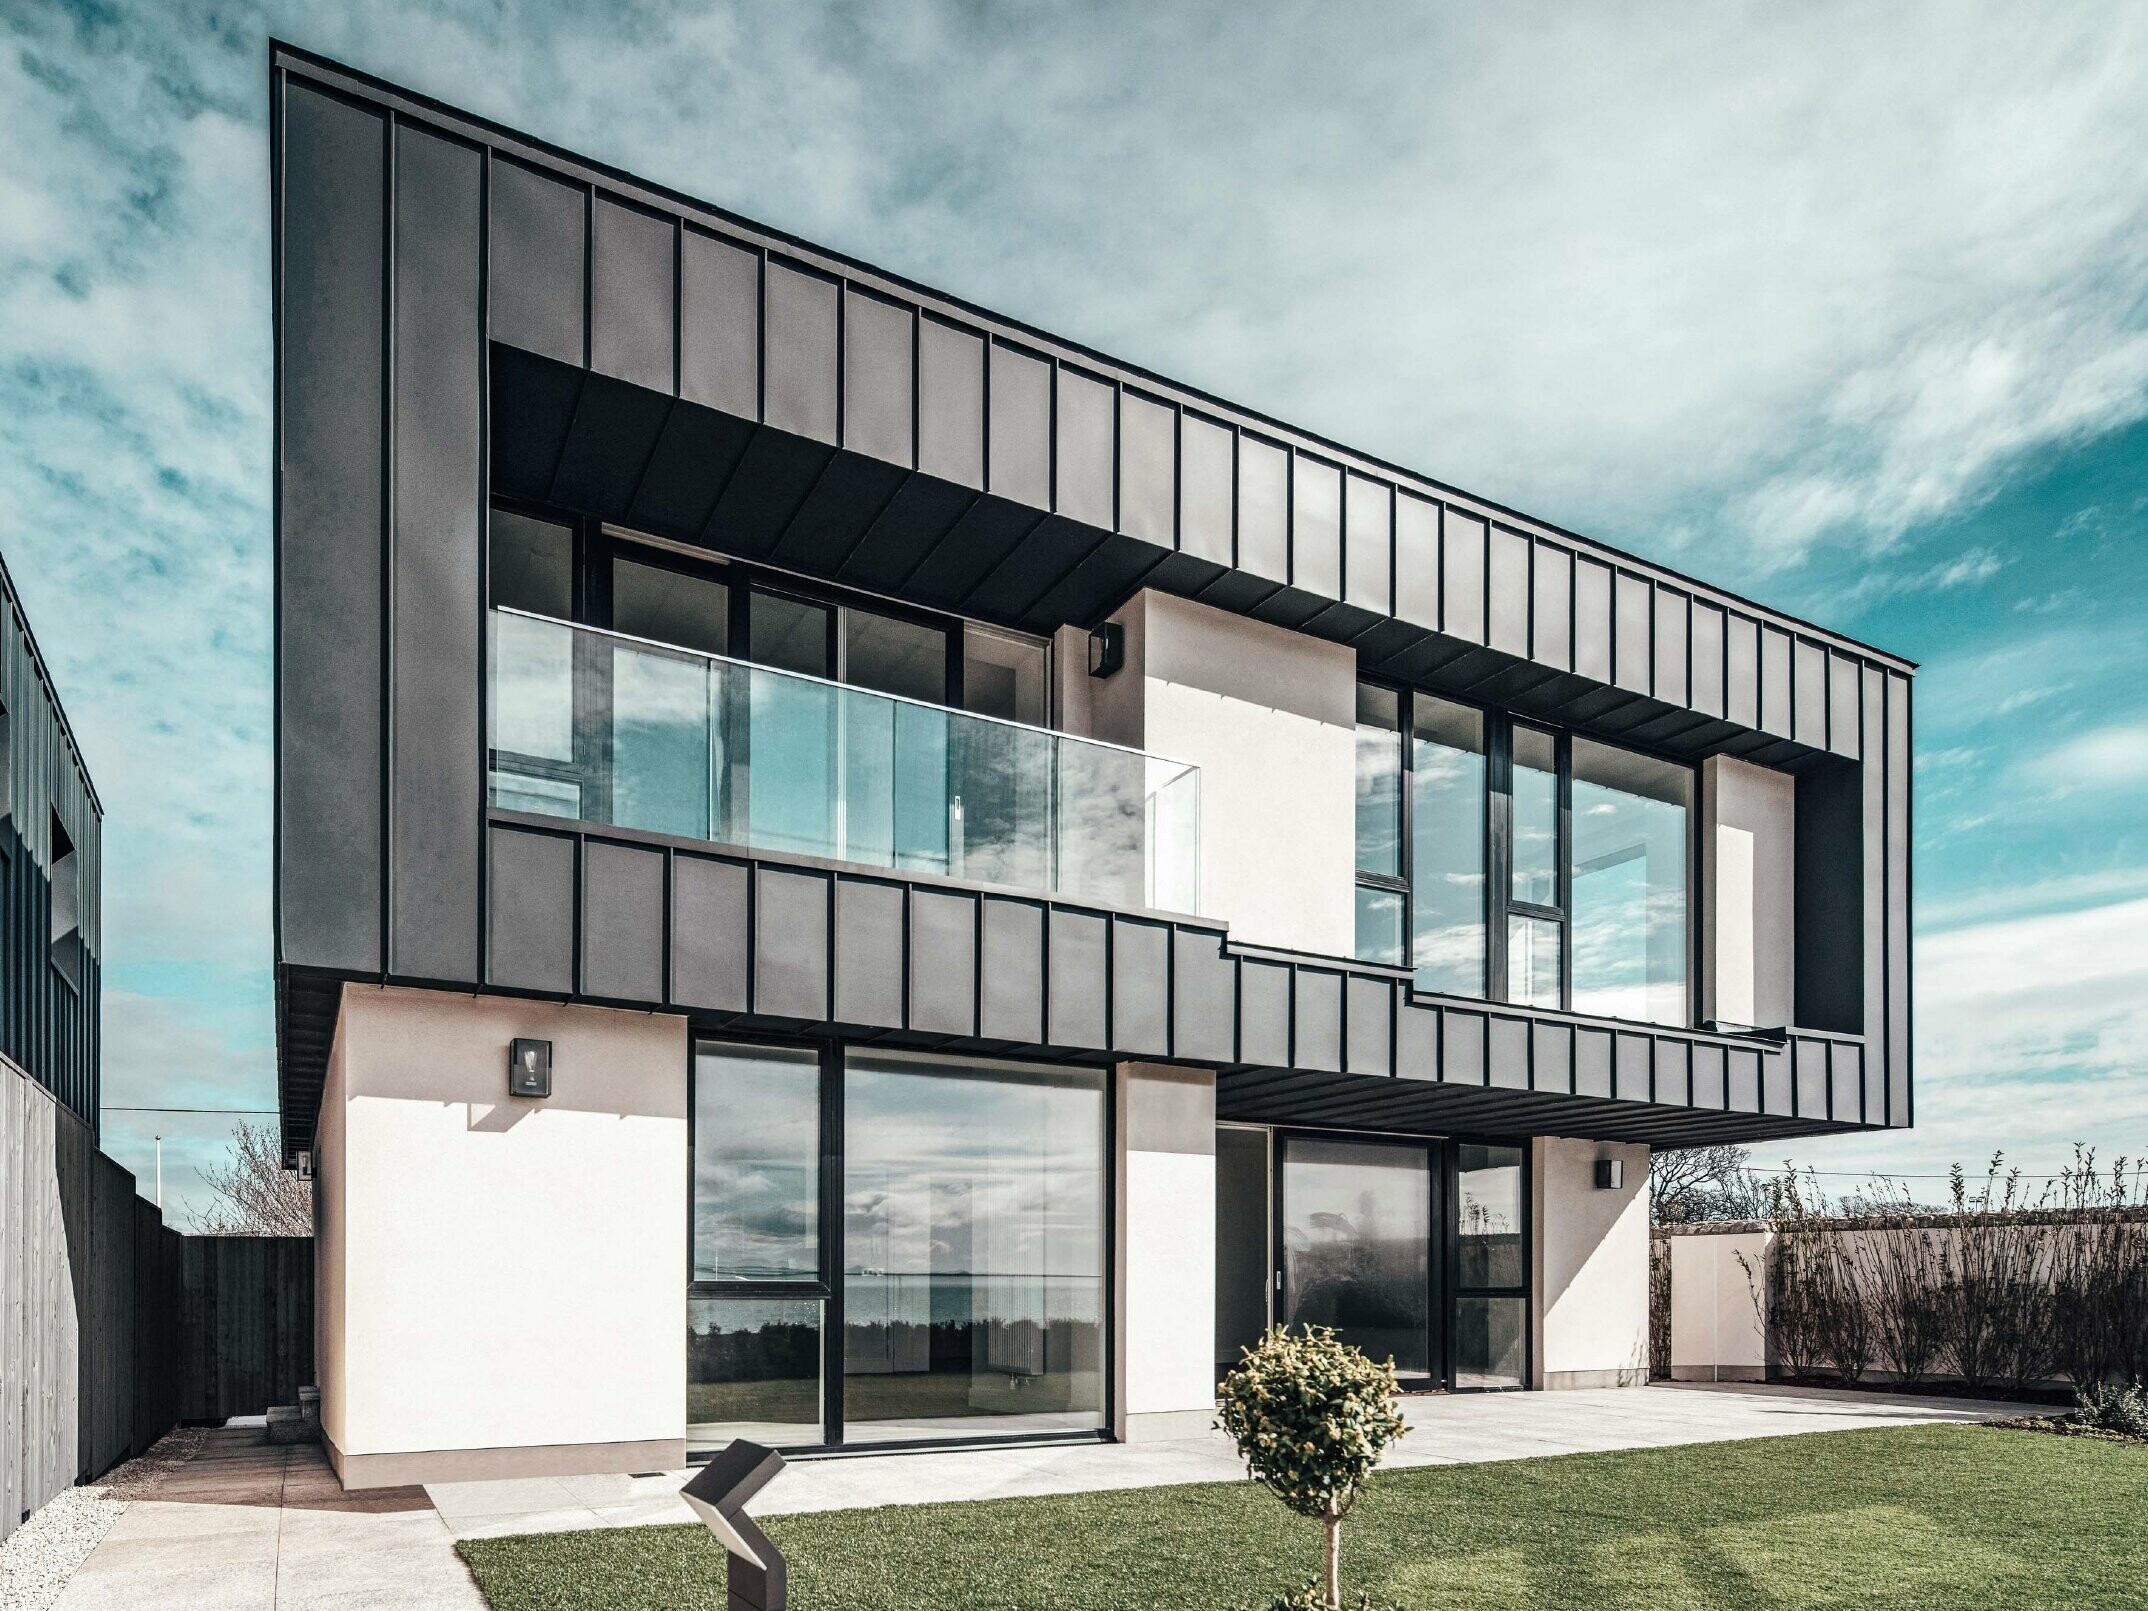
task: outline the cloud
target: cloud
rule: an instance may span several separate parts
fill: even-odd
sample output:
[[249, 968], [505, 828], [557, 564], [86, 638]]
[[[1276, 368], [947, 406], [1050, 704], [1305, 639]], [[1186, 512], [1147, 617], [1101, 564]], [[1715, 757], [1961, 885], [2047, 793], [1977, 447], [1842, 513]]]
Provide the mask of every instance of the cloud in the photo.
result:
[[2103, 727], [2073, 738], [2051, 750], [2034, 768], [2056, 786], [2089, 789], [2107, 789], [2132, 786], [2148, 780], [2148, 721]]

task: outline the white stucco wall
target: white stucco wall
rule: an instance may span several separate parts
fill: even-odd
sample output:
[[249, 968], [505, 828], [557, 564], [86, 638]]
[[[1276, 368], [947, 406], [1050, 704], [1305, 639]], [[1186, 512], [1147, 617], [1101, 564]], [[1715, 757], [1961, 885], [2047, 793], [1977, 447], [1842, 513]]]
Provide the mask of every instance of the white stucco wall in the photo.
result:
[[1766, 1346], [1763, 1273], [1771, 1231], [1750, 1231], [1668, 1236], [1671, 1265], [1671, 1369], [1674, 1380], [1765, 1380]]
[[[1548, 1388], [1639, 1385], [1647, 1381], [1649, 1312], [1647, 1146], [1540, 1137], [1532, 1143], [1535, 1274], [1533, 1385]], [[1617, 1189], [1599, 1190], [1594, 1183], [1595, 1163], [1602, 1157], [1624, 1162], [1624, 1184]]]
[[1085, 677], [1086, 635], [1072, 655], [1062, 649], [1061, 720], [1072, 729], [1201, 767], [1201, 914], [1227, 920], [1235, 940], [1344, 956], [1354, 951], [1355, 761], [1355, 656], [1351, 649], [1151, 590], [1138, 595], [1115, 616], [1127, 629], [1127, 666], [1108, 680]]
[[1213, 1358], [1215, 1321], [1215, 1084], [1211, 1071], [1128, 1064], [1119, 1069], [1118, 1337], [1116, 1353], [1118, 1435], [1130, 1441], [1198, 1435], [1213, 1419], [1216, 1377]]
[[1791, 1024], [1795, 1015], [1795, 780], [1793, 776], [1732, 758], [1714, 757], [1704, 763], [1701, 776], [1703, 888], [1711, 894], [1703, 914], [1703, 946], [1709, 965], [1704, 976], [1703, 1017], [1731, 1023], [1770, 1026]]
[[[347, 986], [322, 1127], [328, 1235], [322, 1243], [323, 1417], [347, 1483], [361, 1485], [475, 1475], [653, 1468], [673, 1451], [683, 1461], [687, 1229], [686, 1030], [683, 1018], [436, 992]], [[510, 1100], [505, 1091], [508, 1043], [519, 1035], [552, 1041], [555, 1094], [547, 1100]]]

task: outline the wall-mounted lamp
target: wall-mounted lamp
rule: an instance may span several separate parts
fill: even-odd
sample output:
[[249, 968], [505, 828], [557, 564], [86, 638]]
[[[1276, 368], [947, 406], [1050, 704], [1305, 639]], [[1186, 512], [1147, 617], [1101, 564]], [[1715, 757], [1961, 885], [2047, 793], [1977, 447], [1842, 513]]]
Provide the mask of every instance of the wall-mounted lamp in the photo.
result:
[[516, 1097], [547, 1098], [552, 1094], [552, 1043], [546, 1040], [519, 1038], [512, 1041], [509, 1068], [509, 1094]]
[[312, 1150], [308, 1149], [299, 1151], [296, 1155], [296, 1176], [302, 1182], [310, 1182], [314, 1175]]
[[1615, 1158], [1596, 1159], [1595, 1166], [1595, 1187], [1601, 1190], [1616, 1190], [1624, 1188], [1624, 1160]]
[[1089, 640], [1089, 674], [1096, 678], [1108, 678], [1123, 667], [1125, 659], [1125, 629], [1123, 623], [1107, 622], [1091, 632]]

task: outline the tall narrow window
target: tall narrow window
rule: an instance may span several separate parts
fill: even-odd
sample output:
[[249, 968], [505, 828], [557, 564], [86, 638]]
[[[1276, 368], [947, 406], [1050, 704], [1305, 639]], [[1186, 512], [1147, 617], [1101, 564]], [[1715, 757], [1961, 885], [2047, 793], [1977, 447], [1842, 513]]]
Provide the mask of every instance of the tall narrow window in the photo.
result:
[[1355, 814], [1357, 886], [1356, 891], [1355, 950], [1360, 960], [1399, 966], [1405, 963], [1407, 885], [1403, 877], [1403, 744], [1401, 726], [1401, 695], [1391, 689], [1360, 683], [1357, 692]]
[[1563, 1004], [1562, 970], [1564, 939], [1564, 913], [1561, 898], [1561, 823], [1558, 742], [1552, 734], [1518, 725], [1512, 729], [1507, 946], [1507, 999], [1518, 1004], [1557, 1009]]
[[1572, 884], [1573, 1008], [1579, 1012], [1668, 1024], [1688, 1023], [1688, 917], [1689, 821], [1693, 776], [1689, 768], [1576, 737], [1572, 742], [1573, 858]]
[[1412, 961], [1418, 990], [1473, 997], [1486, 994], [1486, 793], [1485, 720], [1482, 711], [1420, 693], [1412, 698], [1410, 884], [1413, 916]]

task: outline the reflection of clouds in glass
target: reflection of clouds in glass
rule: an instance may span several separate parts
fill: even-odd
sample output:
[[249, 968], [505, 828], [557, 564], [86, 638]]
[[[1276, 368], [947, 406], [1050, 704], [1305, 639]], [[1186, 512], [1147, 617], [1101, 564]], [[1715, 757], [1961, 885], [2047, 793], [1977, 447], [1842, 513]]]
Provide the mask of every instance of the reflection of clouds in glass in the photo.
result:
[[701, 1047], [696, 1055], [694, 1153], [694, 1276], [702, 1280], [811, 1278], [818, 1273], [819, 1067], [816, 1053], [785, 1048]]
[[[1691, 774], [1665, 763], [1577, 740], [1575, 753], [1574, 1004], [1576, 1011], [1635, 1020], [1682, 1023], [1688, 1019], [1689, 827], [1684, 795]], [[1650, 792], [1643, 795], [1583, 777], [1588, 769]]]

